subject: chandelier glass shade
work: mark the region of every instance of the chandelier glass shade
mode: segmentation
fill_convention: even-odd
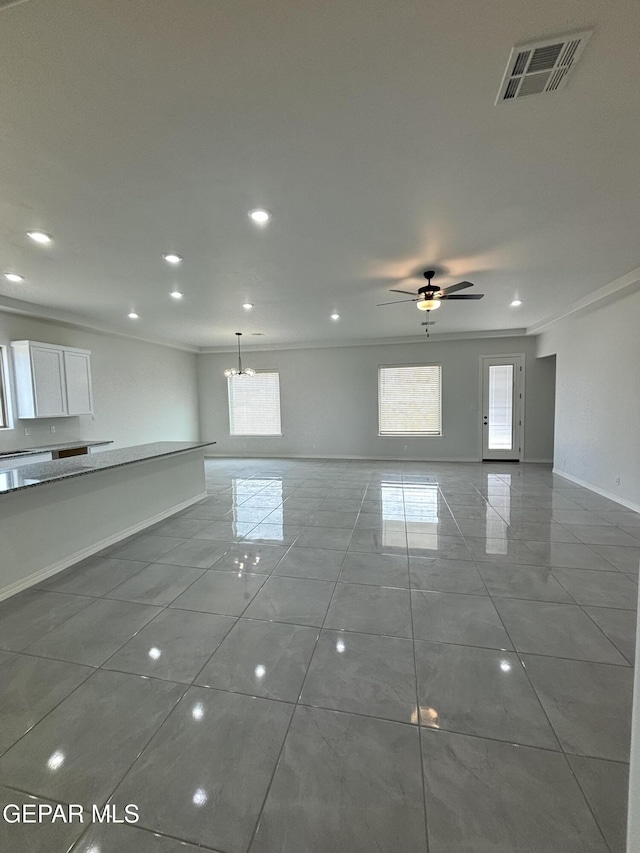
[[[224,376],[227,378],[231,378],[237,376],[247,376],[251,377],[256,375],[256,370],[250,367],[246,368],[243,368],[241,358],[240,340],[242,333],[237,331],[236,333],[238,344],[238,368],[229,368],[224,371]]]
[[[440,306],[440,300],[431,298],[432,299],[423,299],[416,303],[416,307],[420,310],[424,311],[428,311],[437,310]]]

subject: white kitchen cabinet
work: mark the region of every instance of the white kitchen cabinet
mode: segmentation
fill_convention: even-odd
[[[90,353],[85,351],[65,349],[63,354],[64,358],[64,370],[66,385],[67,407],[67,414],[71,416],[89,414],[93,412],[90,363]]]
[[[12,343],[18,414],[21,419],[50,418],[92,414],[93,410],[90,363],[90,351],[30,341],[17,341]]]
[[[43,346],[37,345],[30,348],[31,365],[36,413],[37,417],[53,417],[64,416],[66,412],[65,390],[62,351]]]

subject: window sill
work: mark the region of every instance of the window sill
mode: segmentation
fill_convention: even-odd
[[[401,439],[440,439],[444,438],[444,434],[436,435],[426,435],[404,434],[399,433],[397,434],[382,434],[378,433],[378,438]]]

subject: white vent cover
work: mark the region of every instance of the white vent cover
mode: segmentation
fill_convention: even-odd
[[[592,35],[592,31],[584,31],[515,46],[512,48],[495,104],[503,103],[529,96],[559,91],[564,87],[584,48]]]

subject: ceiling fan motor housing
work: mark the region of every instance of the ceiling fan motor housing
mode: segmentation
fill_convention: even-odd
[[[435,274],[435,270],[430,269],[423,272],[424,277],[428,283],[424,286],[418,289],[418,294],[424,294],[426,298],[429,298],[436,294],[440,292],[440,288],[432,284],[432,279]]]

